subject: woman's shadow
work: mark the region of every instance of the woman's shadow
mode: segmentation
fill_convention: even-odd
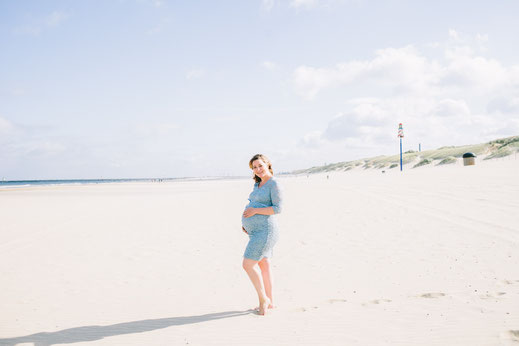
[[[255,310],[249,310],[245,311],[230,311],[194,316],[176,317],[157,319],[153,319],[121,323],[107,326],[87,326],[68,329],[55,332],[43,332],[26,336],[11,338],[0,339],[0,345],[12,346],[21,343],[34,343],[35,346],[47,346],[57,344],[62,344],[91,341],[99,340],[107,337],[126,334],[141,333],[166,328],[172,326],[198,323],[203,322],[252,314]]]

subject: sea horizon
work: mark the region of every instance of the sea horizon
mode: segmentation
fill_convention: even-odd
[[[94,178],[82,179],[35,179],[13,180],[0,180],[0,188],[11,188],[33,186],[42,186],[65,185],[74,185],[97,184],[115,183],[136,182],[170,182],[189,181],[212,180],[240,179],[248,177],[242,176],[203,176],[197,177],[192,177],[157,178],[111,178],[107,179],[103,178],[98,179]]]

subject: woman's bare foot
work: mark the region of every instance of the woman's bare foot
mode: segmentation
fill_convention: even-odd
[[[267,297],[267,299],[261,302],[260,301],[259,310],[259,315],[265,315],[267,311],[270,304],[270,301]]]
[[[269,303],[268,308],[269,309],[273,309],[277,307],[271,303]],[[255,306],[257,307],[253,308],[253,310],[257,311],[259,310],[259,306]]]

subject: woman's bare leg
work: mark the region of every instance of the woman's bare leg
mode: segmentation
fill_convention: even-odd
[[[267,257],[265,257],[260,261],[258,262],[261,272],[264,286],[265,292],[270,301],[269,308],[273,308],[273,297],[272,293],[273,279],[271,268],[270,261]]]
[[[257,267],[258,262],[250,259],[244,258],[243,263],[243,268],[247,273],[258,295],[259,303],[259,314],[264,315],[270,303],[270,300],[266,294],[264,284],[258,266]]]

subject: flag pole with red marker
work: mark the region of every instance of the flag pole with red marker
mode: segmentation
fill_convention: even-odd
[[[402,172],[402,139],[404,136],[402,123],[399,124],[398,132],[398,136],[400,139],[400,169]]]

